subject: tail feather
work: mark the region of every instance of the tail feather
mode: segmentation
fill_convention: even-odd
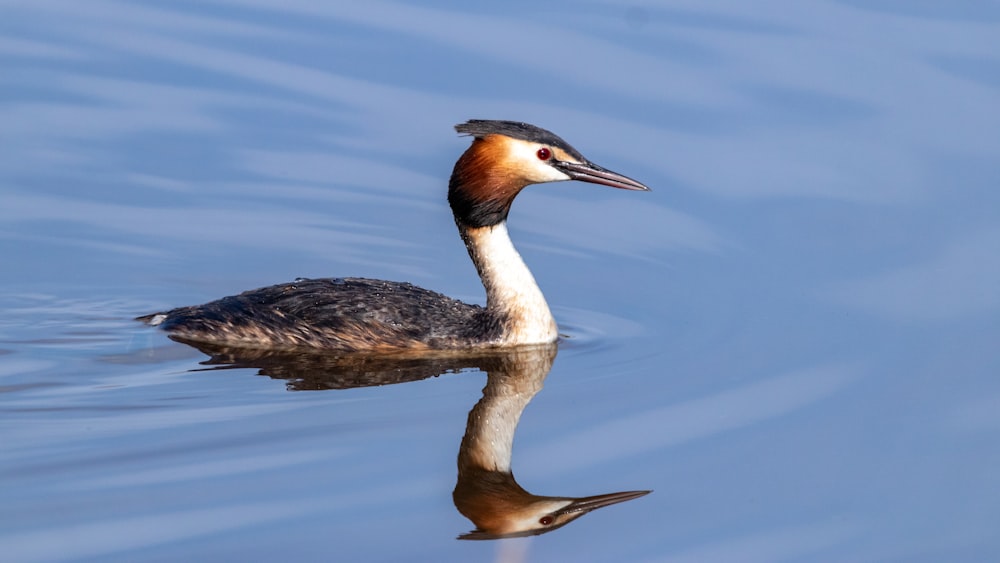
[[[162,312],[155,313],[141,316],[135,318],[134,320],[142,322],[151,326],[157,326],[163,322],[167,318],[167,314]]]

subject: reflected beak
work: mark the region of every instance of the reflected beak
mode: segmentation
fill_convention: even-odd
[[[551,165],[563,172],[572,179],[592,183],[628,190],[648,191],[651,189],[639,182],[623,175],[611,171],[592,163],[579,163],[560,161],[553,159]]]
[[[642,491],[632,491],[612,493],[580,498],[574,501],[569,505],[558,511],[561,513],[586,513],[596,509],[631,500],[644,496],[652,492],[648,490]],[[635,188],[626,188],[629,189],[637,189]]]

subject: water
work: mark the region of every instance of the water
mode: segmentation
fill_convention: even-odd
[[[336,6],[294,1],[134,2],[5,2],[0,23],[0,273],[0,550],[7,561],[316,560],[693,561],[996,560],[1000,517],[1000,215],[1000,8],[986,3],[881,2],[657,3],[510,4],[480,8],[367,2]],[[205,364],[209,357],[129,320],[132,316],[305,276],[353,275],[408,281],[474,302],[483,297],[443,201],[447,174],[466,143],[450,126],[472,117],[519,119],[550,128],[594,161],[651,185],[651,194],[629,193],[573,183],[532,187],[515,204],[510,229],[568,337],[518,426],[511,462],[519,484],[535,494],[576,496],[652,488],[651,495],[597,511],[544,536],[500,541],[456,540],[474,527],[452,504],[459,444],[487,378],[474,368],[392,385],[308,391],[268,369]]]

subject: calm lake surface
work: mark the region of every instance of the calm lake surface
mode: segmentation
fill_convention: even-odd
[[[1000,5],[976,2],[861,1],[504,3],[487,7],[381,2],[319,3],[300,0],[110,1],[41,0],[0,4],[0,553],[4,561],[976,561],[1000,558]],[[444,201],[453,162],[468,144],[451,126],[470,118],[524,120],[555,131],[593,161],[649,184],[652,193],[623,192],[574,182],[530,187],[512,209],[510,231],[566,334],[544,383],[520,418],[511,459],[518,483],[534,494],[564,496],[651,489],[647,496],[599,510],[544,536],[488,541],[455,539],[476,527],[453,504],[458,448],[487,380],[480,365],[452,366],[396,384],[358,386],[313,366],[227,364],[130,320],[139,315],[303,277],[358,276],[407,281],[476,303],[484,296]],[[401,370],[375,370],[385,383]]]

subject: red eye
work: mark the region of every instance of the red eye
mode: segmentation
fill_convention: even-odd
[[[546,525],[546,526],[552,523],[553,519],[551,516],[543,516],[538,522],[542,525]],[[542,148],[539,152],[540,154],[541,150],[547,150]]]
[[[538,158],[543,161],[551,159],[551,151],[547,148],[543,147],[543,148],[538,149],[537,154],[536,152]]]

